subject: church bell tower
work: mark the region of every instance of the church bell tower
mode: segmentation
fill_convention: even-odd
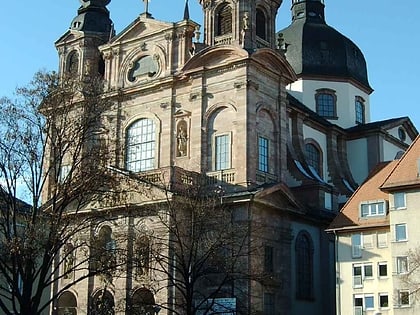
[[[278,10],[283,0],[200,0],[200,4],[203,6],[204,16],[204,42],[208,45],[212,46],[219,45],[238,45],[250,51],[263,47],[276,48],[275,21]]]

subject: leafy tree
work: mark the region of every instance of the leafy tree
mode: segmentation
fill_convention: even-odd
[[[14,98],[0,98],[0,207],[0,312],[7,315],[12,314],[31,315],[44,314],[65,290],[86,278],[115,267],[111,264],[102,265],[92,268],[89,263],[92,216],[82,211],[86,206],[104,198],[104,190],[112,186],[112,178],[106,170],[104,162],[108,160],[108,153],[103,141],[107,136],[101,120],[111,104],[101,96],[103,92],[101,78],[88,77],[83,79],[68,77],[59,79],[56,73],[39,71],[27,86],[17,89]],[[66,285],[58,287],[56,283],[64,279]],[[74,259],[77,251],[78,260]]]

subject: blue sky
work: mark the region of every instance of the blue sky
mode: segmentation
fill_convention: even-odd
[[[420,89],[420,64],[418,55],[420,23],[418,16],[420,9],[420,1],[416,0],[397,1],[385,0],[325,0],[327,23],[351,39],[360,47],[367,61],[370,84],[375,90],[371,96],[371,120],[379,120],[396,117],[409,116],[420,131],[419,93]],[[78,0],[40,0],[36,1],[4,1],[0,14],[0,32],[2,43],[0,54],[0,96],[11,95],[15,88],[29,82],[35,72],[40,69],[57,70],[57,59],[54,43],[68,28],[80,4]],[[112,0],[108,7],[117,32],[119,32],[145,10],[142,0]],[[185,0],[151,0],[149,10],[156,19],[167,21],[177,21],[182,19]],[[277,29],[281,29],[291,23],[290,12],[291,0],[284,0],[277,19]],[[190,0],[190,17],[201,24],[202,12],[198,0]]]

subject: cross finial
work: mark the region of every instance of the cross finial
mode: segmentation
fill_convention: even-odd
[[[151,0],[143,0],[143,1],[145,5],[145,13],[148,14],[149,12],[148,11],[149,1]]]

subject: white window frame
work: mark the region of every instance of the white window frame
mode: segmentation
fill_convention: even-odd
[[[365,310],[374,310],[375,308],[375,299],[374,294],[357,294],[353,296],[353,302],[354,314],[357,315],[363,315]],[[373,306],[369,307],[370,308],[366,307],[366,302],[367,298],[372,298],[373,300]],[[355,304],[355,300],[357,299],[361,299],[362,301],[362,306],[356,306]]]
[[[394,208],[395,210],[399,210],[406,209],[407,208],[406,203],[406,193],[404,192],[397,192],[393,194],[394,202]],[[397,200],[401,201],[402,203],[401,205],[397,204]]]
[[[399,224],[395,224],[394,228],[395,230],[395,242],[404,242],[408,240],[408,227],[406,223],[401,223]],[[403,238],[398,238],[398,227],[404,227],[405,231],[405,234]]]
[[[398,305],[401,307],[409,307],[411,304],[410,291],[408,290],[398,290]],[[403,304],[401,303],[402,299],[402,293],[407,294],[408,296],[408,304]]]
[[[404,274],[408,273],[409,269],[408,258],[407,256],[399,256],[397,257],[396,258],[396,273],[399,274]],[[402,268],[402,266],[405,266],[405,268]]]
[[[374,278],[373,265],[372,263],[363,263],[361,264],[353,264],[352,266],[353,284],[353,288],[359,288],[363,287],[363,284],[365,280],[371,280]],[[367,276],[366,275],[366,270],[367,266],[371,268],[371,275]],[[355,268],[360,268],[360,275],[355,275]]]
[[[388,276],[389,271],[388,268],[388,263],[386,262],[378,262],[377,266],[378,270],[378,277],[381,278],[387,278]],[[386,275],[380,275],[381,266],[386,266]]]
[[[363,241],[361,233],[355,233],[351,235],[351,242],[352,254],[352,258],[361,258],[362,256]],[[360,237],[360,244],[355,244],[353,241],[354,239],[357,235]]]
[[[378,232],[377,235],[377,247],[380,248],[384,248],[388,247],[388,232]],[[385,239],[385,243],[384,244],[383,239],[381,239],[381,235]]]
[[[389,294],[387,293],[379,293],[378,296],[378,307],[381,309],[389,309],[390,305],[390,301]],[[389,305],[385,306],[381,306],[381,297],[384,297],[382,296],[386,296],[388,301],[387,304]]]
[[[213,136],[212,155],[212,165],[213,171],[221,171],[229,169],[233,168],[232,167],[232,136],[231,132],[226,132],[228,133],[222,133],[216,134]],[[217,158],[218,153],[218,149],[217,142],[218,138],[222,138],[220,137],[227,137],[228,144],[227,145],[228,152],[227,153],[227,167],[222,168],[218,168],[218,156]]]
[[[375,201],[363,202],[360,205],[359,217],[362,218],[366,218],[384,216],[386,215],[387,209],[385,200],[379,200]],[[382,211],[380,207],[378,206],[382,205]],[[364,212],[367,210],[367,213]]]

